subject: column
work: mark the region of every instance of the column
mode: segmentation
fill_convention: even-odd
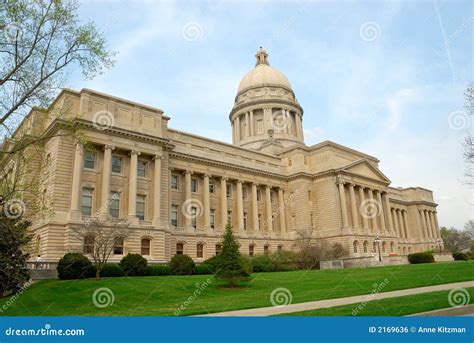
[[[226,184],[227,178],[225,177],[221,177],[221,195],[220,193],[221,199],[221,227],[223,231],[226,227],[227,223],[227,191],[226,193],[227,187],[227,182]]]
[[[371,213],[370,220],[372,231],[375,232],[378,228],[377,222],[377,218],[376,213]],[[368,196],[370,203],[371,204],[375,204],[374,198],[373,195],[373,190],[369,188],[368,189]]]
[[[427,229],[426,218],[425,220],[424,212],[423,210],[419,210],[419,214],[421,218],[422,226],[423,239],[424,237],[425,239],[429,237]]]
[[[191,227],[191,176],[192,172],[187,170],[184,172],[185,176],[185,187],[184,191],[185,195],[185,199],[183,205],[187,208],[183,208],[182,211],[185,214],[184,217],[185,228],[188,229]]]
[[[242,180],[237,180],[237,205],[238,225],[238,230],[243,230],[244,228],[244,220],[243,201]]]
[[[433,238],[432,235],[431,225],[430,221],[428,217],[427,210],[423,210],[423,212],[425,219],[426,226],[428,235],[427,237],[429,238]]]
[[[435,229],[437,238],[441,239],[440,228],[439,230],[439,225],[437,217],[437,211],[434,211],[433,214],[435,225]]]
[[[153,222],[154,226],[161,225],[161,161],[162,155],[158,154],[154,156],[154,178],[153,185],[154,189],[153,208]]]
[[[398,238],[402,238],[401,235],[399,224],[397,213],[397,211],[396,209],[392,209],[392,214],[393,214],[395,230],[397,234]]]
[[[210,226],[210,205],[209,184],[210,175],[205,173],[204,177],[204,182],[203,188],[204,186],[203,193],[203,202],[204,228],[209,230]]]
[[[301,115],[295,114],[295,119],[296,123],[297,133],[298,138],[303,138],[302,119]]]
[[[231,125],[232,129],[232,141],[234,144],[236,140],[235,137],[235,126],[233,121]]]
[[[245,124],[246,122],[245,129],[245,136],[246,138],[250,136],[250,129],[249,116],[249,112],[246,112],[245,115]]]
[[[390,208],[388,193],[384,192],[382,195],[382,198],[384,206],[384,210],[386,217],[389,234],[392,234],[394,230],[393,227],[393,223]]]
[[[351,205],[352,224],[355,231],[359,229],[358,217],[356,201],[354,187],[356,186],[353,184],[349,184],[350,201]]]
[[[253,110],[251,110],[250,113],[250,135],[253,136],[255,135],[254,123]]]
[[[347,210],[345,192],[344,187],[344,183],[340,181],[339,181],[338,185],[339,191],[340,200],[342,219],[342,226],[343,228],[347,228],[348,227],[348,223]]]
[[[384,207],[383,205],[381,191],[376,191],[376,193],[378,205],[377,207],[380,209],[379,218],[380,216],[380,224],[381,226],[379,231],[381,235],[386,233],[386,226],[384,214]]]
[[[401,238],[406,239],[404,231],[404,225],[402,215],[402,210],[398,209],[395,211],[397,212],[398,220],[400,235]]]
[[[252,202],[251,200],[252,206],[252,224],[254,232],[255,233],[259,232],[258,223],[258,211],[257,192],[257,185],[259,184],[253,183],[252,184],[252,191],[251,189],[252,195]]]
[[[136,217],[136,206],[137,184],[137,165],[139,152],[132,150],[130,153],[130,159],[129,182],[129,194],[128,213],[129,219],[133,220],[138,217]]]
[[[73,169],[72,180],[71,199],[70,208],[71,212],[75,212],[75,214],[71,214],[71,219],[73,219],[72,217],[76,216],[76,219],[79,219],[81,215],[81,192],[82,194],[81,185],[82,181],[83,161],[83,147],[81,143],[77,142],[75,146],[74,164]]]
[[[367,218],[366,217],[362,212],[363,211],[360,211],[362,219],[364,231],[367,232],[368,232],[368,227],[369,227]],[[360,186],[359,185],[359,190],[360,204],[363,204],[365,200],[364,188]]]
[[[437,237],[435,224],[433,216],[433,211],[429,211],[428,213],[429,213],[430,222],[432,229],[432,237],[436,239]]]
[[[405,238],[408,239],[410,238],[411,234],[412,233],[409,233],[408,223],[407,216],[407,211],[403,210],[402,213],[403,220],[404,224],[405,232]]]
[[[111,170],[112,158],[112,152],[115,148],[107,144],[104,148],[104,155],[102,173],[101,201],[101,210],[102,214],[108,214],[109,212],[108,207],[109,209],[110,185]]]
[[[235,121],[236,125],[236,141],[237,141],[241,140],[240,127],[240,118],[241,117],[237,116]]]
[[[272,213],[271,194],[271,187],[267,185],[265,189],[265,195],[266,201],[265,199],[266,213],[266,233],[271,232],[273,227],[272,222]]]
[[[279,205],[279,209],[280,227],[280,231],[281,233],[286,232],[286,220],[285,211],[284,196],[283,189],[281,188],[278,189]]]

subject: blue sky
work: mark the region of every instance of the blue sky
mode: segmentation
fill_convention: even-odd
[[[119,53],[115,67],[91,81],[86,81],[74,73],[68,87],[78,89],[86,87],[160,108],[171,118],[170,127],[229,142],[232,136],[228,119],[240,78],[254,66],[254,54],[260,45],[269,53],[269,63],[287,76],[304,111],[305,141],[309,145],[328,139],[376,156],[381,160],[380,168],[392,181],[394,187],[422,186],[433,190],[437,201],[440,225],[461,227],[469,219],[473,219],[474,192],[462,184],[464,169],[461,142],[472,125],[463,111],[463,92],[468,82],[473,82],[474,11],[472,1],[370,1],[364,2],[233,1],[82,1],[80,16],[93,20],[108,39],[110,47]]]

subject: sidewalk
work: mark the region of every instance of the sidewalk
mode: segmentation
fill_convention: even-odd
[[[449,308],[441,309],[425,312],[408,315],[409,316],[474,316],[474,305],[465,305],[467,306],[453,307]]]
[[[266,316],[290,313],[317,309],[337,306],[357,303],[369,300],[377,300],[423,293],[447,290],[458,288],[463,288],[474,287],[474,281],[467,281],[465,282],[461,282],[431,286],[407,289],[394,291],[348,297],[327,300],[323,300],[279,306],[266,307],[260,308],[240,310],[200,315],[201,316]]]

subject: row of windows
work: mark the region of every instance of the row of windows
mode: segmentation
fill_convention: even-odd
[[[359,249],[359,242],[354,240],[353,245],[353,251],[354,253],[358,253]],[[381,252],[385,253],[386,251],[387,253],[387,244],[386,242],[382,242],[380,246]],[[368,253],[368,249],[369,243],[366,241],[364,241],[362,247],[363,245],[363,253]],[[375,253],[377,252],[377,243],[373,241],[372,248],[372,252]],[[395,244],[394,242],[390,242],[390,253],[393,253],[395,249]],[[406,251],[406,247],[403,247],[403,252],[405,255]],[[411,247],[408,247],[408,253],[411,253]],[[399,249],[400,251],[400,246]]]
[[[92,170],[96,170],[96,153],[92,151],[85,151],[84,156],[84,168]],[[112,155],[112,173],[119,174],[123,174],[123,157],[116,155]],[[148,172],[148,161],[142,160],[138,160],[137,165],[137,177],[146,177]]]
[[[203,243],[198,243],[196,247],[197,251],[196,255],[198,259],[203,257],[204,245]],[[176,246],[176,254],[184,254],[184,244],[182,243],[177,243]],[[249,256],[254,256],[255,250],[255,245],[251,243],[248,247],[248,252]],[[221,244],[216,244],[215,247],[215,252],[217,256],[220,252],[222,248]],[[264,245],[264,254],[268,254],[270,251],[270,246],[268,245]],[[278,252],[280,252],[283,250],[283,246],[279,245],[277,248]]]
[[[90,188],[83,188],[82,196],[81,209],[82,214],[86,216],[91,216],[92,214],[93,195],[94,189]],[[114,191],[110,193],[109,205],[109,213],[112,218],[120,218],[120,210],[121,194]],[[145,220],[146,214],[146,195],[137,194],[136,199],[136,216],[141,220]]]

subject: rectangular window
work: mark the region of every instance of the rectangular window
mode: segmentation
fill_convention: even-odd
[[[123,255],[124,249],[124,239],[119,237],[115,239],[113,252],[115,256],[116,255]]]
[[[243,227],[244,225],[243,229],[246,230],[247,230],[247,226],[248,216],[246,212],[244,212],[243,221]]]
[[[94,236],[86,236],[84,239],[83,253],[86,254],[93,254],[94,250],[94,245],[95,241]]]
[[[254,245],[249,245],[249,256],[254,256]]]
[[[91,216],[92,214],[93,189],[89,188],[83,188],[82,197],[81,211],[83,215],[87,216]]]
[[[116,218],[116,219],[120,217],[120,193],[118,192],[111,192],[111,196],[109,200],[110,204],[110,207],[109,212],[112,217],[112,218]]]
[[[232,211],[227,211],[227,224],[233,225],[232,224]]]
[[[178,205],[172,205],[171,208],[171,225],[176,228],[177,226],[178,228]]]
[[[275,202],[275,192],[273,191],[272,190],[270,194],[271,198],[271,203],[274,204]]]
[[[197,226],[197,207],[193,206],[191,208],[191,225],[195,230]]]
[[[184,244],[182,243],[177,243],[176,246],[176,254],[179,255],[183,254],[184,252]]]
[[[143,160],[138,160],[137,167],[137,176],[140,177],[146,177],[147,173],[148,166],[148,162]]]
[[[215,209],[211,209],[210,212],[210,227],[214,229],[215,227]]]
[[[198,180],[196,179],[192,179],[191,182],[191,192],[196,193],[198,190]]]
[[[247,187],[243,187],[242,190],[242,194],[243,200],[246,200],[248,196],[248,189]]]
[[[209,185],[209,193],[213,194],[215,191],[215,184],[214,182],[210,182]]]
[[[84,156],[84,168],[93,170],[95,169],[95,165],[96,155],[94,152],[90,151],[85,151]]]
[[[171,189],[176,190],[180,189],[179,188],[179,176],[177,175],[172,175],[171,178]]]
[[[139,219],[140,220],[145,220],[146,199],[146,196],[144,195],[137,195],[136,202],[136,215]]]
[[[228,184],[226,186],[226,194],[229,199],[232,195],[232,185]]]
[[[203,258],[203,253],[204,245],[202,244],[198,244],[197,247],[197,258]]]
[[[258,214],[258,225],[259,231],[262,227],[262,215],[260,214]]]
[[[257,120],[257,133],[259,134],[263,134],[264,132],[263,124],[263,120],[262,119],[258,119],[260,120]]]
[[[143,238],[141,241],[141,255],[150,255],[150,246],[151,240],[147,238]]]
[[[112,173],[121,174],[122,174],[122,169],[123,161],[122,157],[120,157],[115,155],[113,156],[112,157]]]
[[[261,200],[261,193],[260,189],[257,189],[257,201],[260,202]]]

